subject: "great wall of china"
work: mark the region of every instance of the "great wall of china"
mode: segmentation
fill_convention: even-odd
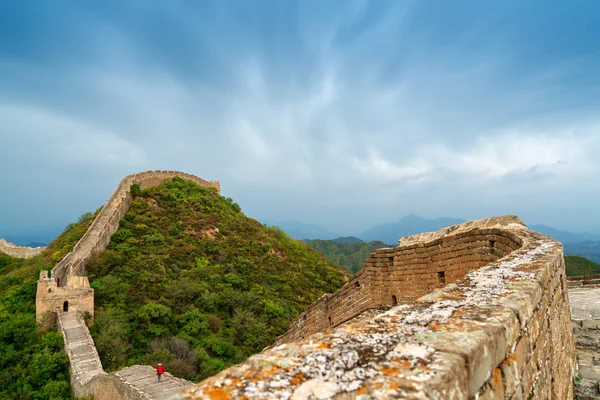
[[[116,400],[125,399],[167,399],[175,395],[183,387],[191,385],[191,383],[167,374],[160,385],[156,381],[156,376],[153,368],[148,366],[130,366],[118,372],[108,374],[103,369],[93,341],[83,317],[87,312],[93,319],[94,309],[94,294],[86,275],[85,266],[91,257],[105,250],[132,202],[131,185],[138,184],[141,190],[159,185],[175,177],[193,181],[203,187],[208,187],[220,192],[219,182],[204,180],[189,174],[175,171],[149,171],[126,176],[121,182],[96,217],[87,231],[70,252],[54,267],[49,276],[48,271],[41,271],[36,294],[36,318],[43,325],[51,324],[57,319],[59,331],[63,334],[66,351],[70,361],[71,383],[75,395],[81,397],[91,395],[97,400],[104,399]]]
[[[30,258],[40,254],[47,248],[45,247],[38,247],[18,246],[8,242],[4,239],[0,237],[0,252],[10,256],[14,258]]]
[[[176,172],[157,171],[132,175],[125,178],[72,252],[53,269],[51,275],[42,272],[38,286],[37,316],[41,321],[49,314],[56,313],[71,365],[71,380],[76,396],[93,394],[96,399],[249,399],[370,399],[374,398],[437,399],[572,399],[576,374],[582,375],[592,397],[600,393],[596,377],[600,377],[598,338],[600,331],[600,305],[590,305],[588,291],[576,297],[578,301],[569,307],[568,286],[575,290],[597,290],[589,279],[566,280],[562,244],[529,229],[515,216],[482,219],[400,239],[398,247],[377,250],[367,261],[364,269],[352,277],[346,285],[334,294],[325,295],[303,312],[271,347],[196,385],[170,376],[171,386],[161,388],[151,384],[156,378],[151,367],[131,366],[111,375],[104,372],[82,314],[88,312],[93,316],[93,292],[85,275],[85,264],[91,255],[104,250],[131,202],[130,186],[136,183],[145,189],[177,176],[220,190],[219,184]],[[579,370],[576,362],[574,336],[578,346]]]

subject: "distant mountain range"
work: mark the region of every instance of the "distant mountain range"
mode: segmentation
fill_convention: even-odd
[[[375,226],[356,236],[367,242],[376,240],[397,245],[400,238],[406,236],[424,232],[436,231],[440,228],[464,222],[464,220],[455,218],[444,218],[428,219],[412,214],[401,218],[398,222],[387,223]]]
[[[284,230],[287,234],[299,240],[310,239],[334,240],[341,243],[346,240],[353,241],[359,239],[366,242],[373,241],[380,241],[395,245],[401,237],[424,232],[432,232],[444,227],[464,222],[466,220],[450,217],[428,219],[411,213],[397,221],[374,226],[359,234],[344,237],[340,234],[318,225],[294,221],[276,222],[271,221],[266,224],[277,226]],[[600,235],[589,233],[575,233],[558,229],[542,224],[527,225],[529,228],[554,238],[564,243],[596,242],[600,242]]]
[[[342,235],[335,233],[330,230],[315,224],[304,223],[297,221],[289,221],[277,222],[269,220],[264,220],[263,224],[271,226],[276,226],[280,228],[290,236],[296,239],[301,240],[321,239],[326,240],[331,240]]]
[[[590,241],[600,241],[600,235],[593,234],[587,233],[574,233],[557,229],[541,224],[536,225],[528,225],[529,228],[536,231],[560,241],[564,244],[569,243],[574,243]]]
[[[356,243],[375,242],[386,243],[391,246],[396,246],[400,238],[409,235],[425,232],[431,232],[447,226],[465,222],[461,219],[448,217],[444,218],[428,219],[413,214],[409,214],[397,221],[374,226],[367,230],[355,236],[340,237],[341,235],[317,225],[292,221],[269,224],[278,226],[291,236],[300,240],[313,240],[317,239],[328,240],[338,243]],[[527,225],[532,230],[539,232],[560,241],[565,245],[565,255],[579,255],[600,263],[600,235],[588,233],[575,233],[558,229],[542,224]],[[325,251],[326,256],[335,256],[335,252]]]

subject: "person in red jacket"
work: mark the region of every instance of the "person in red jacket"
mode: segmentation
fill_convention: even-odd
[[[165,371],[165,370],[161,363],[159,363],[157,369],[158,383],[160,383],[161,377],[161,376]]]

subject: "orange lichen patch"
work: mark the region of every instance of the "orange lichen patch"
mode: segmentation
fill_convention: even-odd
[[[208,394],[211,400],[231,400],[231,397],[229,393],[223,388],[218,388],[212,387],[208,389]]]
[[[367,390],[364,386],[360,388],[359,388],[357,392],[357,394],[364,394],[368,391]]]
[[[238,387],[242,385],[243,383],[240,379],[234,378],[230,378],[231,380],[231,384],[229,385],[233,386]]]
[[[497,368],[494,371],[492,378],[492,380],[495,386],[499,386],[503,384],[502,381],[501,369]]]
[[[428,328],[434,331],[440,331],[438,330],[442,329],[442,325],[437,321],[433,320],[430,324],[427,325],[427,329]]]
[[[320,344],[315,348],[320,349],[327,349],[331,348],[331,343],[327,342],[324,342]]]
[[[514,354],[510,354],[503,362],[504,365],[509,365],[511,361],[514,362],[516,362],[517,359],[515,354],[513,353]]]
[[[389,375],[397,375],[401,373],[402,372],[400,369],[389,367],[383,367],[381,370],[384,374]]]
[[[290,384],[296,386],[294,385],[298,385],[306,380],[306,378],[304,374],[302,373],[298,373],[290,380]]]
[[[278,372],[279,372],[279,369],[273,366],[270,367],[260,371],[256,376],[255,379],[258,380],[263,380],[272,376]]]

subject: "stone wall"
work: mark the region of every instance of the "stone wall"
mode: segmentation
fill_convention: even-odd
[[[192,181],[203,187],[208,187],[220,191],[220,183],[215,181],[207,181],[186,173],[175,171],[149,171],[125,176],[83,236],[74,247],[52,270],[50,275],[39,276],[36,304],[36,314],[39,320],[45,312],[50,310],[59,311],[62,306],[63,302],[59,301],[61,296],[68,300],[78,304],[80,311],[88,311],[93,315],[93,291],[86,276],[85,265],[91,258],[105,250],[132,202],[131,185],[138,184],[142,190],[159,185],[176,177]]]
[[[398,247],[379,249],[368,258],[364,268],[352,277],[344,287],[332,295],[325,295],[311,305],[296,319],[292,323],[288,331],[276,340],[275,344],[290,342],[344,323],[368,310],[387,308],[397,304],[409,303],[427,293],[463,278],[467,272],[480,267],[505,256],[520,246],[521,240],[512,233],[496,228],[488,228],[484,226],[471,229],[466,225],[451,235],[443,235],[424,241],[420,235],[402,238]]]
[[[0,237],[0,252],[10,256],[14,258],[30,258],[42,253],[47,247],[37,247],[35,248],[23,246],[18,246],[11,243]]]
[[[571,276],[567,277],[568,288],[584,287],[589,288],[600,287],[600,274],[594,274],[596,275],[578,276]]]
[[[80,312],[71,311],[66,313],[59,313],[58,328],[63,336],[65,349],[70,361],[70,381],[72,390],[76,397],[87,397],[92,395],[95,400],[147,400],[151,398],[148,394],[138,389],[117,373],[106,373],[103,369],[91,335]],[[152,369],[149,374],[152,379],[154,372],[153,368],[147,367]]]
[[[76,287],[80,284],[86,284],[76,278],[84,273],[84,267],[91,257],[102,252],[108,245],[112,236],[118,228],[121,220],[129,209],[132,200],[131,185],[138,184],[142,190],[159,185],[176,177],[192,181],[200,186],[213,188],[220,193],[220,184],[216,181],[207,181],[186,173],[175,171],[149,171],[125,176],[92,223],[89,229],[74,247],[73,251],[65,256],[52,270],[51,277],[65,283],[71,287]]]
[[[94,293],[85,277],[81,277],[85,282],[76,287],[72,287],[58,286],[56,281],[48,277],[48,271],[41,271],[36,293],[36,319],[40,322],[47,312],[56,313],[64,310],[65,308],[69,311],[77,311],[85,314],[87,311],[93,319],[94,313]]]
[[[574,348],[562,245],[558,242],[526,228],[517,217],[507,216],[474,221],[446,228],[439,231],[401,239],[399,248],[378,251],[368,262],[365,273],[356,275],[340,292],[322,298],[295,321],[288,333],[279,339],[278,344],[180,393],[183,399],[230,398],[337,399],[365,398],[448,399],[573,399]],[[333,320],[333,326],[323,329],[322,318],[344,315],[334,307],[353,306],[351,315],[361,311],[363,302],[379,306],[390,306],[390,295],[396,296],[397,305],[373,317],[357,318],[336,327],[340,322]],[[447,282],[440,282],[438,273],[442,271]]]

